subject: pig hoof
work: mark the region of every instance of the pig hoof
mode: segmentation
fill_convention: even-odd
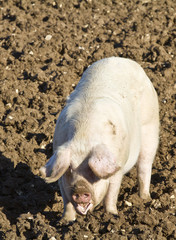
[[[140,193],[140,197],[145,200],[150,199],[151,199],[151,197],[149,193]]]
[[[62,218],[64,222],[69,223],[70,222],[74,222],[76,220],[76,216],[75,218],[69,218],[64,216],[63,218]]]
[[[72,222],[76,220],[76,215],[75,214],[65,213],[63,216],[63,220],[65,220],[67,222]]]
[[[109,213],[113,214],[114,215],[118,215],[118,212],[116,207],[114,208],[106,208],[106,212]]]

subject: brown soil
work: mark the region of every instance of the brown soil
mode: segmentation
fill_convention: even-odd
[[[175,14],[176,4],[175,0],[143,0],[139,1],[133,0],[83,0],[73,0],[69,1],[59,0],[35,0],[31,1],[19,0],[0,0],[0,19],[0,123],[0,239],[18,240],[25,239],[80,239],[114,239],[118,240],[139,239],[143,240],[156,239],[160,240],[169,239],[176,239],[176,206],[175,202],[176,194],[176,130],[175,126],[176,114],[176,41]],[[56,183],[47,185],[39,176],[38,170],[52,154],[52,140],[56,119],[64,105],[67,97],[73,90],[78,82],[85,68],[96,60],[113,55],[128,57],[140,63],[152,81],[159,95],[161,127],[160,136],[160,146],[153,167],[151,189],[152,200],[142,201],[138,196],[138,190],[135,168],[124,177],[118,202],[119,217],[104,213],[101,205],[92,213],[84,217],[80,216],[73,224],[66,224],[61,218],[63,210],[63,203]]]

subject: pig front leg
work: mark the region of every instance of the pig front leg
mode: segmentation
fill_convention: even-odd
[[[65,193],[64,189],[62,185],[61,178],[59,181],[59,185],[60,189],[64,204],[64,209],[63,218],[67,221],[72,221],[76,220],[76,211],[73,205],[68,199]]]
[[[63,218],[68,221],[75,221],[76,219],[76,212],[72,203],[70,202],[65,202],[65,199],[64,202],[64,209]]]
[[[117,215],[117,208],[116,203],[117,205],[117,200],[120,189],[122,179],[123,175],[121,170],[118,170],[111,178],[110,176],[110,181],[107,193],[104,200],[104,204],[106,212],[111,213]]]
[[[137,166],[138,178],[139,190],[139,194],[141,198],[145,199],[150,198],[150,192],[149,192],[151,177],[152,165],[156,152],[158,146],[159,136],[159,125],[157,121],[155,124],[145,125],[147,126],[143,127],[142,128],[141,148]]]

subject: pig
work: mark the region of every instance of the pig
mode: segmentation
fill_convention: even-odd
[[[63,217],[68,221],[75,221],[77,213],[85,216],[88,211],[92,212],[94,208],[102,202],[104,203],[105,212],[117,214],[117,200],[123,176],[135,165],[137,166],[137,171],[139,187],[139,194],[141,198],[146,199],[150,197],[149,187],[150,187],[152,164],[156,154],[159,140],[159,113],[158,98],[155,90],[151,82],[140,65],[134,61],[129,59],[117,57],[111,57],[97,61],[87,68],[75,89],[71,94],[64,108],[59,115],[56,125],[53,141],[53,155],[45,165],[39,169],[41,173],[48,183],[59,180],[59,185],[64,204],[64,210]]]

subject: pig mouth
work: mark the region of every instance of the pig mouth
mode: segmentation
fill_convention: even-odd
[[[75,205],[77,206],[75,206],[78,213],[80,213],[82,215],[86,215],[89,210],[93,207],[93,205],[90,201],[89,203],[80,203]]]

